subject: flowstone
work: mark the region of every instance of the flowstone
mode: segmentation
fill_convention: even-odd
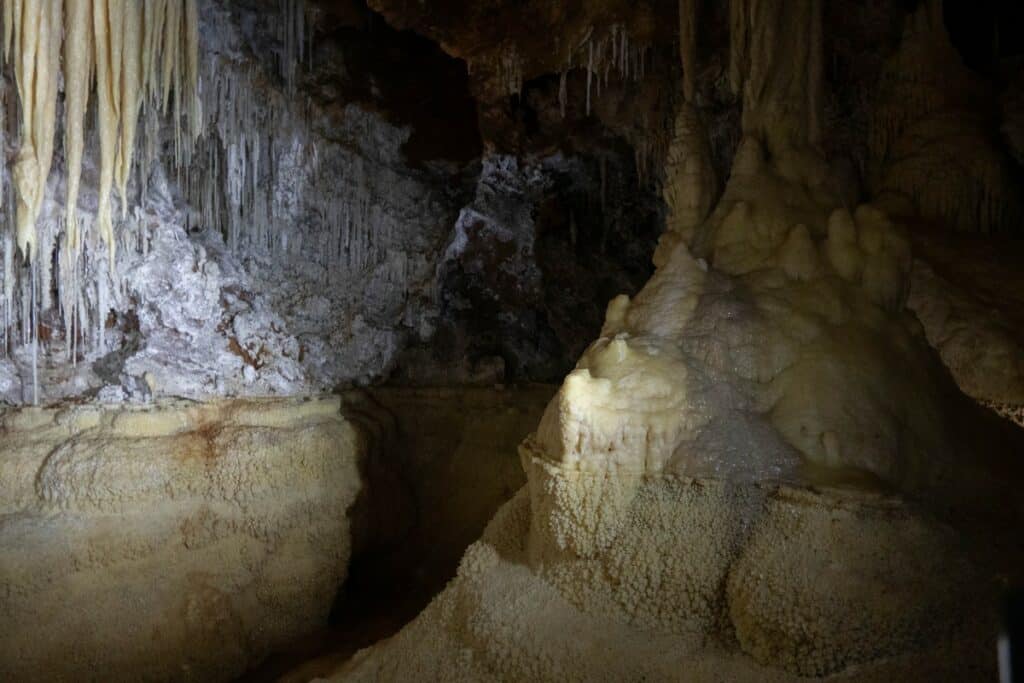
[[[70,680],[106,672],[120,680],[231,679],[261,657],[325,624],[335,592],[345,579],[352,543],[350,510],[364,486],[359,466],[368,449],[367,434],[341,415],[339,398],[176,403],[144,407],[71,406],[57,409],[8,409],[0,415],[0,544],[4,549],[0,572],[0,675],[5,680]]]
[[[743,131],[726,188],[706,219],[699,222],[711,170],[691,144],[672,145],[693,162],[673,165],[665,191],[676,217],[655,254],[656,273],[637,295],[611,301],[600,337],[588,348],[519,450],[528,483],[493,519],[483,538],[466,551],[457,577],[414,622],[395,637],[357,655],[333,680],[798,680],[809,675],[834,680],[969,680],[992,677],[999,577],[1020,576],[1024,564],[1013,539],[1023,511],[1014,490],[1024,434],[961,394],[906,304],[913,260],[907,230],[877,204],[845,205],[852,192],[815,146],[821,132],[821,2],[803,0],[789,4],[733,2],[733,86],[744,98]],[[782,17],[808,31],[782,33]]]
[[[683,242],[667,238],[656,275],[631,302],[621,297],[610,304],[604,329],[549,405],[537,431],[520,448],[528,484],[494,519],[484,537],[467,551],[456,579],[402,634],[355,657],[336,680],[398,680],[421,676],[460,680],[620,680],[624,678],[716,680],[789,680],[802,676],[828,676],[838,680],[926,680],[991,675],[997,574],[1019,571],[1019,559],[1007,552],[1012,534],[1005,519],[1022,514],[1008,485],[1000,483],[1022,438],[958,393],[904,304],[910,265],[908,244],[897,226],[875,207],[829,210],[829,191],[807,182],[806,155],[766,162],[752,136],[745,141],[723,200],[698,237],[709,259],[695,259]],[[990,429],[989,452],[979,459],[971,434]]]

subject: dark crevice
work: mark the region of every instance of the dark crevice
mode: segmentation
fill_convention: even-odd
[[[330,21],[323,21],[314,41],[316,70],[306,78],[305,85],[323,105],[356,103],[397,125],[410,126],[411,133],[402,150],[410,165],[417,167],[429,162],[443,160],[464,164],[478,158],[483,150],[478,130],[476,103],[470,93],[466,63],[449,56],[434,42],[414,32],[396,30],[361,2],[331,4]]]

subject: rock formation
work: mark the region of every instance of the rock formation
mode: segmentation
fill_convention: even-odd
[[[656,274],[636,296],[611,301],[601,334],[578,362],[520,452],[529,483],[494,519],[484,537],[467,551],[455,581],[399,636],[356,656],[336,680],[678,680],[785,680],[808,675],[846,680],[958,680],[991,676],[999,575],[1021,571],[1012,530],[1022,511],[1008,482],[1020,473],[1015,458],[1024,435],[962,398],[918,324],[904,306],[911,283],[911,245],[905,229],[877,205],[843,206],[842,183],[815,147],[820,138],[820,4],[810,0],[784,5],[792,20],[809,29],[781,38],[782,4],[734,4],[734,85],[744,93],[743,136],[718,205],[694,231],[668,231],[655,254]],[[703,187],[688,174],[669,175],[671,197]]]
[[[228,680],[237,677],[349,680],[985,680],[994,678],[998,604],[1023,574],[1020,543],[1024,391],[1024,302],[1020,290],[1022,75],[1013,12],[954,0],[640,0],[336,0],[13,0],[2,7],[4,62],[0,70],[0,340],[0,679]]]
[[[370,448],[367,434],[340,415],[338,399],[160,404],[141,408],[108,408],[86,405],[12,412],[2,415],[0,475],[0,545],[4,550],[0,571],[3,635],[0,639],[0,675],[6,680],[67,680],[108,671],[115,677],[157,680],[230,678],[242,673],[255,657],[284,645],[323,621],[344,578],[352,546],[351,509],[363,486],[359,466]]]

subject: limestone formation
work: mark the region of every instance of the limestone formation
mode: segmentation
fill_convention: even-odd
[[[521,452],[529,483],[464,558],[459,576],[403,634],[355,658],[338,680],[464,679],[615,680],[637,676],[672,681],[681,670],[692,680],[782,680],[809,675],[861,680],[958,678],[990,672],[997,574],[1019,564],[1019,558],[981,550],[992,533],[1004,552],[1013,532],[1003,524],[978,531],[977,521],[1021,516],[1010,489],[996,483],[1009,471],[1020,433],[989,441],[992,454],[978,462],[962,429],[1000,429],[959,397],[915,321],[903,310],[910,269],[908,241],[885,215],[872,207],[828,210],[829,196],[801,157],[765,162],[756,139],[748,138],[740,150],[735,172],[703,237],[710,261],[695,260],[684,243],[676,244],[640,295],[611,302],[603,332],[567,379]]]
[[[105,673],[118,680],[223,680],[236,676],[261,657],[324,624],[335,593],[344,580],[352,545],[350,510],[362,487],[359,462],[367,456],[367,435],[342,416],[337,398],[166,404],[122,409],[86,405],[47,409],[8,410],[0,415],[0,532],[0,634],[0,678],[7,680],[71,680]]]
[[[994,96],[986,83],[973,75],[952,45],[943,18],[943,1],[927,0],[907,19],[899,49],[890,59],[880,77],[876,103],[872,111],[871,142],[875,168],[868,174],[875,194],[893,211],[916,216],[966,232],[1016,232],[1023,211],[1009,155],[998,143],[998,132],[990,129],[988,108],[995,108]]]
[[[1019,487],[1024,479],[1024,281],[1021,277],[1022,81],[1013,12],[960,0],[448,0],[11,0],[2,3],[3,57],[0,72],[0,680],[185,680],[492,681],[991,681],[1000,599],[1024,574]]]
[[[637,295],[611,301],[600,337],[583,355],[520,450],[528,486],[495,517],[484,537],[467,551],[455,581],[401,634],[356,656],[333,680],[793,680],[808,675],[836,680],[961,680],[992,676],[999,575],[1020,575],[1021,557],[1009,548],[1022,512],[1011,485],[1023,434],[962,398],[906,304],[913,266],[907,229],[877,205],[843,206],[839,182],[820,153],[821,6],[813,0],[783,3],[733,3],[733,81],[744,97],[744,134],[718,205],[693,232],[668,232],[655,255],[656,273]],[[782,37],[783,17],[809,29]],[[678,188],[693,191],[695,180],[674,174]],[[974,435],[985,434],[983,458]]]

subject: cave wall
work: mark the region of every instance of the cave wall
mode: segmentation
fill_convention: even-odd
[[[463,547],[482,532],[450,586],[403,635],[353,662],[355,678],[504,675],[521,678],[672,676],[684,655],[700,675],[787,679],[866,666],[881,680],[913,671],[987,674],[993,577],[1018,570],[1002,555],[1019,515],[1003,455],[1019,452],[1020,433],[965,400],[958,389],[1019,419],[1024,367],[1013,276],[979,277],[940,250],[949,232],[991,244],[1020,232],[1021,66],[1013,49],[985,50],[1001,14],[960,25],[963,3],[842,0],[583,2],[287,2],[202,0],[200,8],[202,137],[187,146],[148,117],[112,264],[92,239],[71,314],[50,257],[24,267],[6,240],[0,400],[11,405],[83,400],[83,407],[4,410],[0,538],[16,550],[0,577],[7,589],[2,660],[16,676],[118,666],[158,677],[184,661],[197,676],[227,677],[323,621],[353,552],[435,552],[413,578],[437,587],[451,575]],[[347,402],[315,401],[312,414],[248,403],[256,395],[296,396],[382,383],[460,387],[376,391]],[[60,151],[42,208],[40,246],[60,262],[63,184]],[[101,211],[95,135],[90,134],[79,215],[91,223]],[[505,395],[467,386],[556,379],[569,375],[545,412],[548,387]],[[4,152],[17,153],[14,83],[4,71]],[[138,642],[112,652],[127,623]],[[4,197],[12,196],[11,168],[3,167]],[[14,218],[6,201],[1,225],[9,234]],[[206,402],[166,407],[169,396]],[[517,455],[511,447],[539,422]]]
[[[586,349],[519,450],[528,483],[495,517],[462,559],[457,577],[399,634],[361,652],[336,670],[331,680],[678,680],[972,680],[994,678],[1000,585],[1024,567],[1015,536],[1024,511],[1019,500],[1021,430],[963,395],[1008,389],[963,372],[998,327],[981,315],[982,301],[1008,304],[1014,278],[977,276],[977,262],[942,272],[985,297],[972,299],[922,281],[919,259],[937,258],[918,243],[962,231],[992,249],[994,232],[1015,230],[1010,153],[972,119],[957,131],[976,145],[971,151],[928,123],[935,111],[950,112],[932,69],[953,64],[942,3],[848,3],[850,14],[827,12],[822,0],[734,0],[729,3],[729,88],[743,103],[729,177],[708,182],[717,165],[707,146],[699,80],[684,72],[699,59],[699,9],[721,5],[680,1],[680,60],[684,70],[663,180],[669,219],[654,255],[655,272],[637,294],[611,300],[599,335]],[[845,133],[863,141],[843,154],[830,153],[828,61],[844,20],[866,22],[853,44],[893,32],[853,78],[867,89],[851,95]],[[1016,355],[1011,339],[982,358],[992,369]],[[979,339],[940,344],[966,330],[982,332]],[[497,17],[513,3],[484,3]],[[924,54],[918,63],[893,67],[910,54]],[[380,1],[404,15],[408,3]],[[878,6],[884,26],[868,27]],[[990,182],[975,184],[967,165]],[[992,101],[978,98],[973,116]],[[472,38],[451,49],[474,49]],[[1011,365],[1000,379],[1016,379]]]
[[[90,395],[108,403],[154,398],[303,394],[360,383],[451,384],[558,378],[581,350],[580,341],[599,326],[600,300],[643,283],[661,218],[656,193],[626,134],[600,127],[565,151],[555,141],[568,125],[557,115],[559,90],[548,81],[531,88],[529,97],[506,97],[497,109],[503,132],[531,129],[515,147],[522,159],[493,151],[495,134],[485,139],[477,129],[487,125],[467,65],[417,33],[396,30],[365,6],[204,2],[199,7],[202,134],[188,151],[148,113],[140,123],[140,159],[132,171],[128,195],[137,205],[118,225],[118,247],[113,265],[88,251],[79,278],[93,282],[71,298],[54,270],[33,271],[10,254],[4,356],[0,361],[0,396],[11,405]],[[44,248],[60,254],[63,183],[59,148],[41,219]],[[88,137],[79,214],[87,224],[96,213],[97,140]],[[475,213],[519,236],[512,252],[501,247],[488,230],[465,229]],[[473,262],[460,251],[467,238],[493,253]],[[16,116],[8,115],[6,145],[16,144]],[[518,209],[492,205],[504,194],[520,198]],[[566,312],[577,304],[588,312],[576,322]],[[5,78],[8,105],[15,104],[13,80]],[[514,172],[494,172],[512,163]]]
[[[336,592],[345,579],[354,537],[352,509],[363,488],[362,466],[371,446],[370,434],[341,414],[339,399],[223,401],[203,404],[167,402],[145,408],[86,405],[0,414],[0,541],[5,559],[0,564],[0,675],[6,680],[67,680],[83,678],[84,672],[126,680],[226,680],[237,676],[259,658],[315,631],[326,619]]]
[[[693,30],[677,2],[479,4],[432,8],[401,2],[200,2],[202,135],[182,167],[177,143],[148,116],[140,122],[140,156],[128,188],[137,205],[118,226],[120,248],[113,270],[99,257],[85,263],[75,323],[52,270],[42,269],[34,304],[29,269],[9,261],[0,396],[11,404],[89,395],[111,403],[163,396],[290,395],[356,384],[455,384],[558,379],[600,327],[604,300],[636,292],[650,274],[650,256],[662,230],[690,236],[726,186],[743,126],[728,2],[692,2]],[[964,9],[951,1],[940,17],[920,3],[846,1],[823,8],[820,145],[846,206],[871,198],[894,215],[921,220],[923,230],[1013,233],[1018,225],[1020,60],[1007,39],[988,57],[980,45],[997,22],[1012,26],[1013,16],[980,15],[971,27],[951,19]],[[59,145],[42,218],[45,248],[59,249],[62,150]],[[96,212],[95,138],[90,135],[79,211],[87,223]],[[17,141],[14,83],[6,71],[5,146],[10,157]]]

